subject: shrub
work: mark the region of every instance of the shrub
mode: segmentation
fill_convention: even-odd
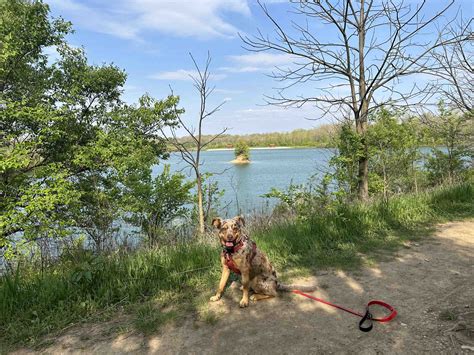
[[[249,160],[250,156],[249,148],[247,144],[243,141],[241,140],[236,143],[236,144],[234,152],[236,158],[240,158],[239,157],[246,160]]]

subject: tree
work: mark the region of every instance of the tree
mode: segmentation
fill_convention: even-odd
[[[240,158],[241,159],[245,160],[249,160],[250,156],[250,153],[248,145],[242,140],[238,140],[235,146],[234,153],[236,159]]]
[[[88,64],[83,50],[70,47],[64,38],[71,30],[71,25],[62,19],[50,20],[48,6],[38,1],[0,1],[0,30],[1,36],[0,73],[0,150],[2,157],[0,161],[0,249],[13,247],[19,239],[26,242],[46,237],[60,237],[71,232],[76,226],[91,231],[107,228],[104,221],[112,219],[109,211],[97,211],[98,207],[114,209],[109,203],[116,192],[130,175],[139,174],[167,155],[165,142],[159,134],[161,126],[174,124],[177,98],[172,96],[159,101],[144,96],[138,105],[126,105],[119,99],[127,76],[123,71],[112,65],[93,66]],[[60,57],[51,64],[45,52],[45,48],[54,48]],[[84,213],[91,214],[93,218],[85,218]]]
[[[433,149],[433,155],[428,156],[427,164],[427,168],[429,175],[429,180],[434,184],[446,182],[451,183],[458,181],[462,177],[462,173],[466,170],[467,159],[471,159],[474,155],[472,148],[473,128],[473,117],[468,113],[462,114],[459,110],[451,109],[442,101],[438,105],[439,115],[432,117],[425,117],[425,121],[429,126],[437,142],[441,143],[441,149],[437,148]]]
[[[294,12],[302,18],[302,22],[292,21],[292,27],[284,27],[269,11],[265,5],[259,4],[274,28],[275,38],[265,35],[260,30],[255,37],[241,36],[247,49],[255,52],[270,51],[287,54],[294,62],[289,66],[276,68],[272,76],[284,84],[274,96],[268,98],[270,103],[285,106],[302,106],[311,103],[325,114],[338,114],[349,119],[354,123],[363,148],[358,160],[358,198],[365,201],[368,195],[369,157],[366,136],[369,115],[375,110],[383,106],[411,105],[427,92],[413,81],[411,88],[393,87],[402,79],[428,71],[431,65],[429,54],[444,45],[458,43],[468,39],[467,35],[439,36],[424,42],[423,34],[433,29],[452,4],[452,2],[432,16],[422,14],[427,3],[423,1],[413,8],[402,1],[396,2],[388,0],[378,1],[370,0],[350,1],[315,0],[311,1],[295,1]],[[319,87],[312,93],[307,92],[296,96],[290,89],[310,83],[318,83]],[[323,30],[314,26],[323,25]]]
[[[336,140],[337,153],[330,159],[329,164],[333,170],[332,175],[337,185],[337,195],[352,198],[357,193],[357,177],[359,156],[363,154],[363,147],[360,138],[357,134],[351,122],[347,121],[341,125],[339,135]]]
[[[369,148],[369,161],[373,179],[380,178],[382,191],[384,199],[388,199],[389,194],[408,190],[408,186],[413,185],[408,180],[413,177],[415,188],[417,187],[415,162],[419,155],[419,147],[416,135],[417,133],[409,123],[401,121],[402,112],[392,111],[382,108],[373,116],[373,123],[369,126],[367,137]]]
[[[178,138],[176,128],[172,126],[169,132],[162,130],[162,133],[175,148],[179,153],[184,161],[191,169],[194,173],[196,179],[199,234],[205,233],[205,219],[204,202],[203,175],[200,169],[202,164],[201,155],[202,151],[227,131],[225,127],[220,133],[206,138],[203,134],[203,127],[204,121],[217,112],[218,112],[225,102],[223,102],[212,108],[208,109],[208,99],[216,87],[209,87],[210,70],[211,58],[209,52],[207,58],[203,71],[198,65],[191,53],[190,56],[198,74],[191,76],[195,88],[199,95],[200,101],[200,108],[197,120],[197,130],[184,122],[181,115],[184,111],[176,111],[176,115],[179,123],[179,127],[184,128],[190,139],[184,141]]]
[[[474,112],[474,90],[472,89],[474,80],[474,35],[472,27],[472,17],[466,24],[462,19],[457,23],[448,27],[447,34],[440,33],[440,36],[447,36],[446,44],[438,48],[430,53],[434,64],[430,69],[429,73],[440,79],[431,85],[431,90],[436,97],[441,97],[447,105],[458,110],[464,114],[468,114]],[[455,37],[468,37],[468,41],[451,41],[448,39]]]
[[[156,245],[162,235],[165,228],[176,218],[185,216],[188,212],[185,205],[192,201],[190,190],[194,186],[194,182],[185,182],[185,176],[180,173],[170,174],[170,165],[165,165],[163,171],[153,179],[151,177],[151,171],[146,178],[142,178],[129,185],[124,202],[129,207],[126,209],[132,213],[126,217],[127,221],[139,227],[146,234],[151,245]]]

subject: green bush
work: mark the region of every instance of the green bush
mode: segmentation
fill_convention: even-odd
[[[240,158],[239,157],[246,160],[249,160],[250,156],[250,153],[248,145],[243,141],[241,140],[236,143],[236,144],[234,152],[236,158]]]

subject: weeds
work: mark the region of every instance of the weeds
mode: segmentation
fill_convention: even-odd
[[[458,318],[458,312],[454,309],[446,309],[441,311],[438,317],[439,320],[446,321],[456,321]]]

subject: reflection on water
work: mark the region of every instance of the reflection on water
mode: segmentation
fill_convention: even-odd
[[[251,150],[251,164],[233,164],[229,162],[235,157],[233,151],[211,151],[203,152],[202,156],[203,162],[202,171],[214,173],[211,179],[218,182],[220,188],[225,190],[221,205],[221,215],[226,216],[233,216],[239,212],[248,213],[255,210],[265,209],[271,201],[260,196],[270,191],[272,187],[280,189],[286,189],[290,183],[299,184],[307,182],[311,176],[320,176],[328,169],[328,162],[334,153],[334,149],[313,148],[311,149],[283,149]],[[178,155],[173,155],[166,163],[170,163],[172,171],[182,171],[187,175],[189,171]],[[155,175],[162,170],[162,165],[158,165],[154,169]]]

